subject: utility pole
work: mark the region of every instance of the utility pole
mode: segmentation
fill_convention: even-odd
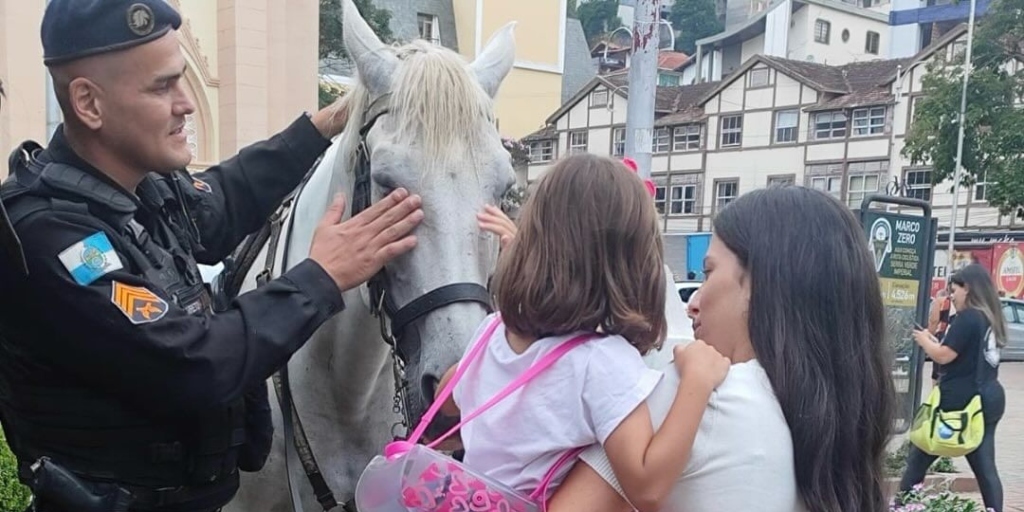
[[[660,18],[661,0],[636,0],[632,33],[633,42],[630,52],[630,62],[628,79],[629,85],[627,108],[625,154],[637,162],[639,175],[646,180],[651,177],[653,131],[660,29]]]
[[[973,36],[975,21],[976,0],[971,0],[970,5],[966,48],[963,65],[963,85],[958,122],[959,128],[956,155],[956,165],[953,178],[954,188],[954,194],[951,213],[947,251],[947,276],[952,275],[953,256],[960,188],[960,184],[962,173],[962,165],[963,147],[965,134],[967,95],[970,74],[972,69],[972,58]]]

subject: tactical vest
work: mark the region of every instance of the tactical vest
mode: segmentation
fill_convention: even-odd
[[[225,409],[187,420],[187,424],[163,425],[107,395],[77,384],[24,353],[11,353],[18,345],[1,341],[0,365],[8,366],[2,374],[10,376],[29,368],[33,375],[53,376],[3,382],[0,391],[0,408],[12,446],[24,465],[46,454],[84,478],[146,488],[223,487],[223,493],[233,495],[237,486],[238,449],[245,443],[245,406],[242,397]],[[64,164],[36,160],[40,147],[28,142],[10,156],[11,176],[0,192],[14,225],[32,213],[48,209],[83,213],[101,220],[122,243],[116,245],[124,251],[126,269],[165,291],[176,305],[197,316],[211,313],[211,298],[192,255],[201,242],[181,189],[182,177],[149,176],[137,187],[138,201],[153,213],[149,230],[135,219],[136,203],[123,192],[86,172]],[[7,326],[0,326],[0,336],[15,339],[20,335]],[[154,494],[153,500],[168,501]]]

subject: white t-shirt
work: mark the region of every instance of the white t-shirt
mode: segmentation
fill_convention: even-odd
[[[464,464],[523,493],[532,492],[557,460],[568,450],[604,442],[617,426],[648,397],[662,376],[661,372],[649,369],[644,363],[638,351],[619,335],[595,338],[570,350],[555,363],[524,386],[461,428],[461,437],[465,451]],[[454,388],[453,397],[464,416],[474,411],[498,393],[546,354],[574,335],[540,339],[532,344],[521,354],[516,354],[507,342],[504,326],[499,325],[481,355],[474,361]],[[566,463],[549,487],[549,497],[573,465]],[[490,315],[474,336],[474,343],[492,319]]]
[[[724,381],[714,393],[700,424],[688,464],[683,474],[673,487],[662,512],[713,512],[726,511],[801,512],[805,510],[798,495],[794,466],[791,433],[765,372],[757,361],[734,364]],[[662,424],[675,398],[680,376],[670,364],[665,370],[665,376],[648,400],[655,429]],[[585,451],[581,458],[622,494],[606,455],[599,446]]]

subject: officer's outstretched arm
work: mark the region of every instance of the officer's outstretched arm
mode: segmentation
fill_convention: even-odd
[[[200,234],[204,251],[195,255],[201,264],[216,264],[236,248],[244,237],[260,228],[287,194],[296,188],[318,158],[330,145],[306,116],[302,116],[282,132],[265,141],[261,141],[242,149],[239,154],[210,169],[192,176],[192,183],[183,187]]]
[[[5,290],[5,294],[19,294],[15,305],[20,329],[42,329],[37,348],[59,367],[157,414],[191,414],[232,402],[254,384],[269,377],[305,342],[322,323],[344,307],[338,287],[319,264],[307,259],[280,278],[238,298],[229,311],[212,316],[191,315],[175,305],[154,286],[122,267],[129,264],[117,238],[105,233],[95,219],[67,212],[44,211],[25,218],[19,226],[30,268],[31,281],[18,281],[14,290]]]

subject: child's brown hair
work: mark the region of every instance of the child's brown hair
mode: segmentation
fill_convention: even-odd
[[[608,158],[585,154],[562,159],[544,176],[523,208],[517,235],[500,259],[493,280],[499,311],[508,330],[519,335],[538,338],[568,334],[580,330],[622,335],[642,353],[659,346],[668,331],[665,315],[666,283],[663,259],[663,247],[655,207],[641,179],[623,164]]]

